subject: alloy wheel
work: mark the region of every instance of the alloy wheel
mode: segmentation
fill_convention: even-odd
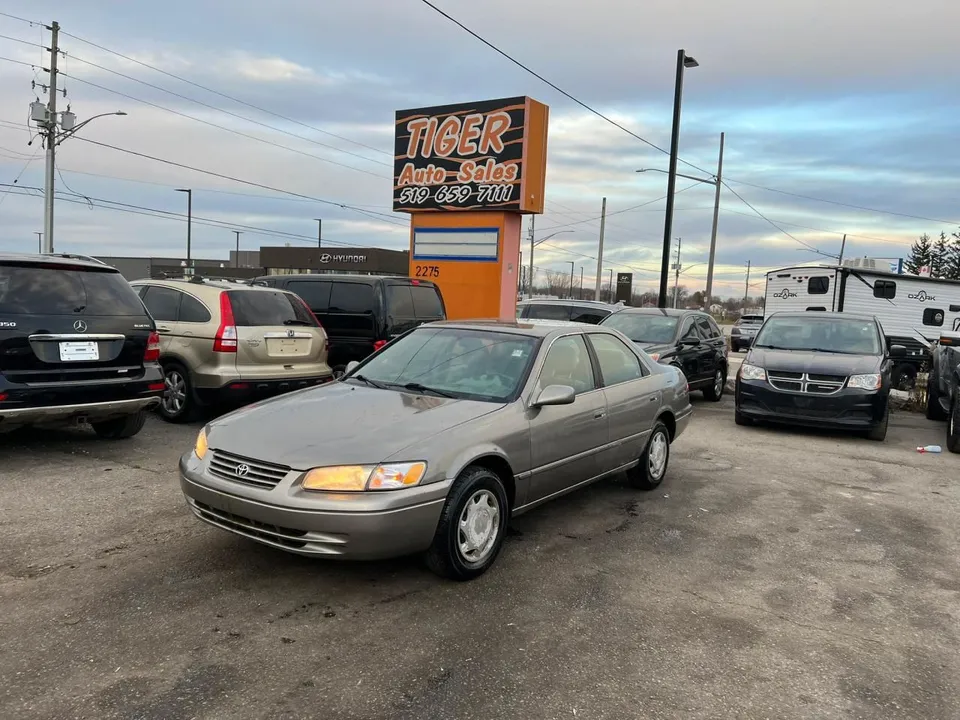
[[[164,383],[165,387],[162,402],[163,408],[166,413],[171,416],[176,416],[182,411],[186,401],[186,384],[182,375],[176,369],[172,369],[165,372]]]
[[[465,504],[460,516],[458,526],[458,545],[459,551],[464,560],[471,564],[481,564],[489,555],[495,546],[500,530],[500,506],[496,496],[490,490],[482,489],[472,494]]]

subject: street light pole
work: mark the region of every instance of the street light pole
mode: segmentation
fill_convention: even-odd
[[[609,280],[610,294],[610,298],[609,302],[612,304],[615,296],[613,286],[613,268],[608,269],[610,275]]]
[[[675,267],[674,303],[674,308],[676,309],[678,305],[679,276],[681,269],[681,264],[680,260],[681,256],[681,246],[682,238],[678,237],[677,240],[678,245],[677,248],[677,257]]]
[[[667,294],[669,267],[672,239],[672,227],[677,170],[681,109],[683,78],[685,67],[695,68],[699,65],[694,58],[687,56],[684,50],[680,48],[677,55],[677,60],[673,117],[667,193],[661,266],[661,273],[658,300],[658,307],[663,308],[667,307]]]
[[[239,258],[240,246],[240,239],[241,231],[233,231],[236,237],[236,244],[235,267],[239,269],[239,264],[240,256]]]
[[[571,264],[571,269],[569,289],[569,298],[572,299],[573,297],[572,288],[573,290],[574,273],[574,269],[575,261],[567,261]]]
[[[583,298],[583,281],[584,269],[581,264],[581,269],[579,289],[579,299],[582,300]]]
[[[721,132],[720,137],[720,144],[718,166],[716,178],[715,201],[711,237],[706,285],[706,305],[708,309],[711,303],[716,245],[721,190],[722,184],[722,171],[725,133]]]
[[[186,259],[187,265],[187,274],[191,274],[191,269],[192,265],[191,260],[192,221],[192,189],[179,188],[175,190],[187,194],[188,207],[187,232]]]

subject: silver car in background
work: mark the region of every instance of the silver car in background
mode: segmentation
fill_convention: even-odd
[[[413,329],[350,370],[339,383],[296,392],[247,407],[209,423],[180,463],[181,486],[190,508],[202,521],[271,546],[303,555],[348,559],[373,559],[425,552],[429,567],[442,576],[463,580],[479,576],[496,560],[510,518],[568,492],[620,471],[639,489],[657,488],[667,471],[671,443],[685,429],[692,411],[686,379],[678,369],[655,363],[618,332],[600,327],[487,322],[440,322]]]

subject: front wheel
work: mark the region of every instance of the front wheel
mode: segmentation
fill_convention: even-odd
[[[670,436],[667,427],[658,420],[654,427],[647,445],[638,465],[628,470],[627,475],[628,482],[635,488],[643,490],[652,490],[660,485],[666,473],[669,460],[670,448]]]
[[[709,401],[717,402],[721,399],[724,391],[726,380],[726,376],[723,368],[718,368],[715,374],[711,385],[703,390],[704,397]]]
[[[888,430],[889,410],[889,404],[884,410],[883,416],[880,423],[871,428],[866,434],[866,437],[871,440],[880,442],[884,441]]]
[[[960,390],[954,396],[952,401],[948,419],[946,444],[948,449],[951,453],[960,453]]]
[[[91,424],[94,430],[99,437],[106,439],[126,439],[132,437],[140,432],[144,425],[146,420],[146,412],[142,410],[132,415],[100,422],[95,422]]]
[[[947,413],[945,413],[940,402],[940,398],[937,379],[932,374],[928,377],[927,386],[927,394],[925,412],[927,419],[941,421],[947,419]]]
[[[743,414],[739,409],[735,409],[734,417],[736,425],[741,426],[750,426],[753,424],[752,420]]]
[[[165,420],[172,423],[182,423],[190,421],[194,416],[196,408],[196,403],[193,390],[188,371],[180,364],[171,362],[163,366],[164,380],[164,391],[158,411],[161,417]]]
[[[470,580],[484,573],[494,562],[501,549],[509,517],[509,504],[505,488],[500,477],[487,468],[472,466],[463,471],[452,486],[440,518],[433,542],[426,555],[427,566],[439,576],[460,581]]]

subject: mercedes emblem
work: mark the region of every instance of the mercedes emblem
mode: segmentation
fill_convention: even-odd
[[[73,325],[74,330],[78,332],[85,332],[88,328],[87,323],[82,320],[77,320]]]
[[[235,470],[235,474],[239,477],[245,477],[249,473],[250,469],[248,465],[244,464],[239,464]]]

